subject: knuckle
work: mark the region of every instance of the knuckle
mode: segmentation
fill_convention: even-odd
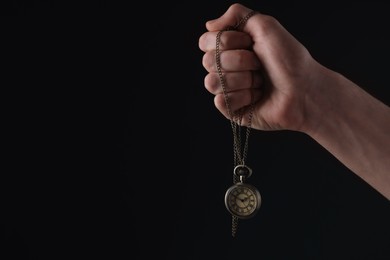
[[[209,33],[207,32],[203,34],[199,37],[198,44],[199,49],[201,49],[203,51],[207,51],[208,49],[208,44],[209,40],[207,40],[211,37],[209,37]]]
[[[259,18],[259,22],[258,24],[259,28],[258,28],[260,33],[264,35],[268,35],[271,32],[277,27],[279,23],[275,17],[268,15],[263,15]]]
[[[216,93],[219,87],[218,80],[214,73],[210,73],[205,77],[204,82],[204,84],[207,90],[212,93]]]
[[[243,5],[242,5],[238,3],[232,3],[234,4],[230,5],[229,10],[230,11],[234,13],[241,11],[243,9]]]
[[[205,76],[204,80],[204,84],[207,90],[208,88],[209,92],[211,90],[212,82],[211,77],[210,75],[212,74],[209,74]]]
[[[212,70],[213,62],[213,58],[210,52],[206,52],[203,56],[202,60],[202,64],[205,69],[210,72]]]

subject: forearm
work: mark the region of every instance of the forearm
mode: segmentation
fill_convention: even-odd
[[[390,199],[390,108],[341,75],[328,71],[324,74],[330,75],[332,81],[324,81],[324,84],[319,87],[320,91],[316,90],[317,94],[308,96],[307,101],[307,109],[312,111],[312,113],[308,112],[308,126],[305,132],[308,134],[331,153],[347,167],[388,199]]]

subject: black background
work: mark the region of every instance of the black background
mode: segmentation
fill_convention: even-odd
[[[248,159],[254,173],[250,180],[262,192],[263,204],[256,218],[240,222],[238,237],[232,239],[230,235],[230,217],[223,204],[224,193],[231,184],[232,170],[232,140],[229,122],[214,108],[212,95],[204,89],[203,80],[206,73],[201,63],[203,53],[198,49],[198,39],[205,30],[205,22],[222,14],[233,1],[210,1],[139,3],[108,1],[55,2],[51,1],[10,1],[2,3],[3,81],[3,121],[5,158],[3,219],[5,230],[4,259],[148,259],[155,257],[166,259],[234,259],[248,257],[260,259],[390,259],[390,209],[388,201],[347,169],[331,155],[306,135],[290,131],[270,132],[252,131]],[[316,1],[312,3],[272,1],[242,1],[250,8],[275,16],[323,64],[345,75],[386,104],[390,104],[388,77],[389,43],[389,4],[377,1],[352,3]]]

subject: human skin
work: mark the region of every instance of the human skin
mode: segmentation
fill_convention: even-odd
[[[375,98],[352,81],[339,73],[322,65],[311,56],[310,52],[273,17],[258,12],[250,18],[240,31],[224,31],[221,36],[220,49],[220,60],[232,111],[236,111],[249,105],[254,96],[255,102],[251,128],[265,131],[278,130],[290,130],[302,132],[310,136],[337,158],[341,162],[390,201],[390,107]],[[217,32],[235,24],[252,10],[238,3],[232,5],[219,18],[206,22],[206,32],[199,37],[199,47],[204,53],[202,63],[207,72],[204,83],[207,90],[215,95],[214,103],[216,107],[226,118],[230,119],[217,71],[215,53]],[[248,109],[241,120],[244,125],[248,123]]]

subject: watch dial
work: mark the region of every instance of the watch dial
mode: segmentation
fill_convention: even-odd
[[[225,195],[225,204],[229,212],[235,216],[239,218],[250,218],[254,216],[259,208],[261,204],[261,198],[260,194],[256,188],[248,184],[240,183],[234,185],[228,189]]]

